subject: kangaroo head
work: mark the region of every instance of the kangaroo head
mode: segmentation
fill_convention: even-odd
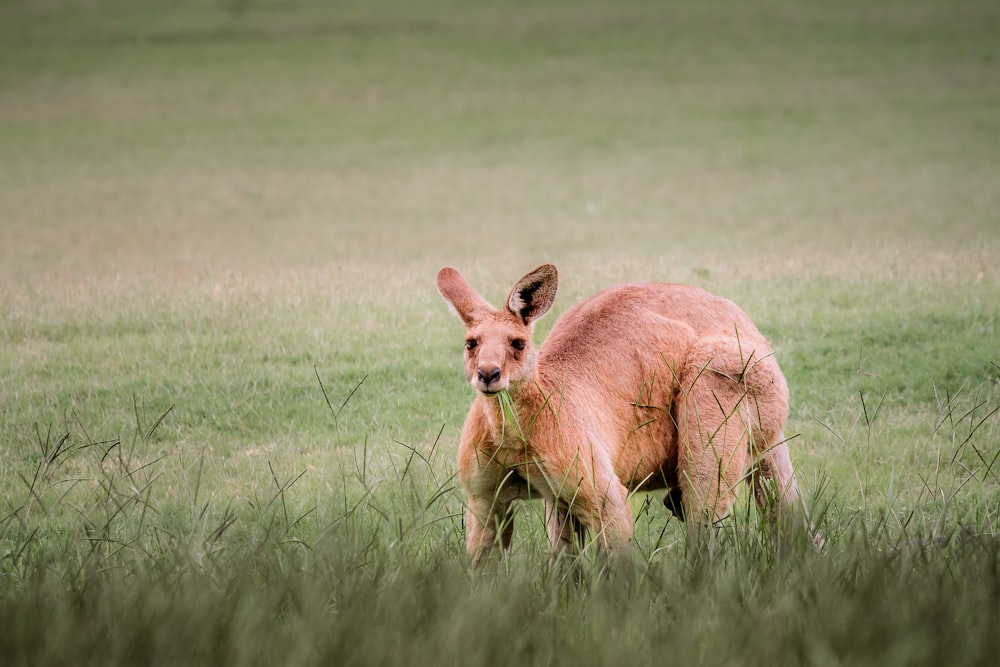
[[[456,269],[447,266],[440,270],[437,277],[438,289],[453,311],[462,319],[466,326],[465,357],[465,374],[472,386],[484,395],[490,396],[509,388],[515,389],[534,377],[536,353],[532,341],[533,322],[545,314],[553,304],[557,288],[557,271],[554,265],[544,264],[521,278],[515,285],[502,308],[496,309],[477,293]]]

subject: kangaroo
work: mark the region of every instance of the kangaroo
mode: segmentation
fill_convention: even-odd
[[[630,542],[633,532],[630,492],[666,489],[664,504],[681,520],[715,523],[728,515],[740,482],[747,479],[762,510],[779,512],[797,503],[798,491],[783,431],[788,414],[789,390],[767,341],[741,309],[730,301],[693,287],[661,283],[628,283],[611,287],[570,308],[560,317],[539,349],[532,342],[533,324],[553,306],[559,281],[556,266],[545,263],[518,280],[500,310],[492,307],[455,268],[443,267],[436,276],[439,293],[466,325],[464,371],[476,394],[461,431],[457,471],[469,504],[466,517],[467,551],[478,562],[499,545],[509,549],[513,532],[512,501],[542,497],[552,555],[577,552],[591,532],[601,553],[614,553]]]

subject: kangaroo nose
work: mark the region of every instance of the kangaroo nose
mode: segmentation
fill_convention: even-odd
[[[491,369],[485,369],[481,368],[477,369],[478,378],[487,386],[500,379],[501,372],[499,367],[494,367]]]

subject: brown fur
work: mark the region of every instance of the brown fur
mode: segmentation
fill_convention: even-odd
[[[446,267],[437,274],[438,290],[466,324],[465,376],[478,391],[463,427],[458,460],[459,475],[469,503],[466,521],[468,552],[479,560],[499,542],[508,548],[513,530],[512,500],[533,497],[543,498],[552,552],[575,551],[590,529],[603,550],[612,550],[630,541],[634,528],[628,496],[631,491],[667,489],[663,502],[682,518],[714,523],[729,513],[740,480],[753,480],[756,501],[765,509],[776,498],[780,508],[795,503],[798,493],[782,431],[788,414],[788,387],[766,340],[736,304],[693,287],[658,283],[632,283],[613,286],[564,312],[538,351],[531,345],[532,324],[552,306],[557,288],[557,269],[546,263],[519,280],[502,308],[496,309],[486,302],[455,269]],[[507,388],[515,409],[516,425],[505,416],[496,393]]]

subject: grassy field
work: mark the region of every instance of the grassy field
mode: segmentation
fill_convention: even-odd
[[[0,4],[0,659],[6,665],[645,664],[977,665],[1000,655],[1000,83],[1000,7],[983,0],[882,2],[542,2],[237,0],[166,2],[14,0]],[[454,476],[458,433],[472,393],[461,375],[462,329],[435,291],[435,272],[455,264],[492,300],[503,298],[515,279],[545,260],[560,266],[560,295],[537,338],[574,302],[615,281],[652,279],[695,284],[739,302],[772,342],[791,387],[792,457],[827,546],[819,553],[800,535],[772,544],[745,498],[716,535],[691,537],[652,497],[636,496],[633,562],[608,572],[588,555],[583,582],[566,582],[548,568],[540,506],[524,505],[510,558],[473,572],[464,558],[463,499]]]

